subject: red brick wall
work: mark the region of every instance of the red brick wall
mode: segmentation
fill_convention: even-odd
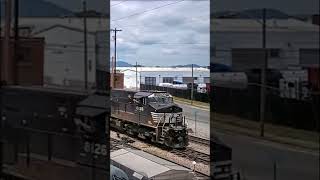
[[[123,89],[124,87],[124,74],[122,73],[116,73],[116,83],[114,88],[113,75],[113,73],[111,73],[110,82],[110,86],[113,88],[119,89]]]
[[[44,38],[22,38],[19,40],[18,51],[18,61],[14,63],[14,43],[12,40],[10,45],[11,53],[10,51],[11,62],[16,64],[14,65],[12,70],[12,74],[15,78],[18,85],[43,85],[44,62]],[[1,41],[0,48],[1,55],[0,57],[2,62],[2,38]],[[3,66],[0,68],[4,68]]]

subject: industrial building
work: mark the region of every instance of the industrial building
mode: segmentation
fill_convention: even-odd
[[[261,68],[264,60],[262,24],[261,19],[248,18],[244,19],[220,18],[211,19],[211,51],[211,63],[218,63],[230,66],[233,70],[240,71],[251,69]],[[311,23],[289,18],[290,19],[266,19],[266,47],[268,50],[268,68],[275,69],[285,69],[291,66],[298,66],[311,67],[319,64],[319,26]]]
[[[117,70],[122,73],[124,73],[124,87],[127,88],[135,88],[135,87],[139,88],[141,84],[150,85],[154,85],[158,86],[161,83],[173,83],[173,81],[181,82],[182,83],[187,84],[192,82],[192,68],[190,67],[152,67],[138,67],[137,69],[134,67],[118,67]],[[193,69],[194,83],[203,84],[210,83],[210,70],[206,68],[198,67]]]
[[[84,59],[85,58],[84,51],[84,31],[83,18],[73,17],[23,17],[19,19],[20,37],[27,38],[43,38],[44,46],[43,63],[43,72],[41,76],[44,85],[67,86],[77,88],[84,87],[84,78],[85,74]],[[107,19],[103,17],[90,17],[87,21],[87,77],[88,89],[96,88],[96,78],[104,78],[108,75],[103,74],[103,77],[97,77],[96,68],[109,73],[109,59],[108,55],[109,47],[109,32],[105,32],[109,25]],[[106,84],[109,80],[107,78],[105,82]]]

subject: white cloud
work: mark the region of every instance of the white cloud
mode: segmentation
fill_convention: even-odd
[[[143,1],[127,1],[111,8],[111,28],[117,27],[123,30],[116,35],[120,40],[117,48],[119,56],[129,63],[134,63],[138,60],[140,64],[149,65],[163,65],[186,64],[194,63],[202,65],[209,65],[209,44],[202,43],[209,43],[209,0],[207,1],[185,1],[168,6],[139,15],[117,21],[112,21],[116,19],[125,17],[136,13],[145,11],[166,4],[174,2],[175,1],[153,1],[149,2]],[[113,41],[111,45],[113,48]]]
[[[162,53],[164,54],[171,55],[175,55],[180,53],[176,50],[172,49],[168,49],[164,48],[163,50],[162,48]]]

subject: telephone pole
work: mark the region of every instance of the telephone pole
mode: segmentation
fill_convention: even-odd
[[[87,68],[88,55],[87,50],[87,16],[86,18],[87,14],[87,7],[86,0],[83,0],[83,18],[84,24],[83,22],[84,28],[83,26],[84,30],[84,86],[86,91],[88,88],[88,78],[87,73],[88,75]]]
[[[138,69],[138,63],[136,61],[136,92],[138,90],[137,85],[138,87],[138,72],[137,67]]]
[[[14,53],[14,61],[13,72],[16,72],[16,66],[15,66],[18,61],[19,43],[19,0],[15,0],[14,5],[14,11],[15,15],[14,18],[15,18],[14,23]],[[13,75],[13,80],[14,84],[17,84],[17,73],[12,73]]]
[[[193,96],[194,91],[193,93],[194,89],[194,76],[193,69],[194,65],[192,63],[192,81],[191,94],[191,105],[193,105],[193,98],[194,94]]]
[[[1,73],[3,73],[2,80],[7,84],[11,84],[13,83],[12,74],[12,63],[11,58],[9,58],[10,43],[11,25],[11,7],[11,0],[5,0],[5,13],[4,32],[3,43],[2,66]]]
[[[264,127],[265,115],[266,93],[266,73],[268,66],[268,51],[266,48],[266,10],[264,7],[262,14],[263,18],[262,29],[262,45],[264,57],[263,64],[261,72],[261,80],[260,105],[260,136],[263,137],[264,137]]]
[[[116,84],[116,68],[117,52],[117,48],[116,50],[117,44],[117,32],[123,31],[120,29],[114,28],[116,29],[111,29],[112,32],[114,32],[114,61],[115,67],[114,65],[113,80],[113,88],[115,88]]]

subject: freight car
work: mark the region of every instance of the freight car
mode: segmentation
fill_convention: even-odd
[[[188,144],[188,140],[187,127],[182,112],[182,108],[175,104],[171,95],[165,92],[159,91],[140,91],[140,92],[124,90],[114,89],[111,94],[111,116],[110,127],[111,127],[146,140],[164,145],[170,148],[185,148]]]

